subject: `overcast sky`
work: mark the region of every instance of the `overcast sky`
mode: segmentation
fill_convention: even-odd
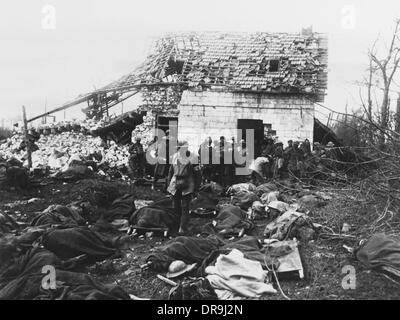
[[[258,0],[239,1],[235,0],[148,0],[144,1],[118,0],[109,1],[101,0],[1,0],[0,12],[0,119],[20,116],[22,104],[27,107],[28,117],[43,112],[46,104],[48,109],[56,107],[82,94],[104,85],[134,69],[147,55],[150,43],[159,35],[171,31],[203,31],[207,30],[236,31],[266,31],[299,32],[301,28],[312,25],[314,31],[327,33],[329,38],[329,61],[328,90],[325,104],[335,110],[343,110],[347,101],[350,109],[358,104],[358,91],[352,84],[363,77],[368,61],[366,52],[379,34],[389,37],[396,17],[400,17],[400,0],[371,0],[323,0],[282,0],[278,1]],[[55,9],[55,20],[49,19],[51,8]],[[80,113],[78,108],[67,113]]]

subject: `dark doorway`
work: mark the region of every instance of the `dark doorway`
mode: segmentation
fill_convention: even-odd
[[[172,138],[170,136],[175,134],[175,141],[177,140],[178,128],[178,118],[176,117],[171,117],[157,116],[156,119],[156,128],[163,131],[165,136]],[[166,148],[166,155],[170,155],[174,154],[176,150],[171,150],[171,153],[170,150],[170,141],[168,138]],[[169,157],[167,157],[167,164],[169,164]]]
[[[169,136],[169,132],[170,133],[175,132],[177,133],[177,128],[178,118],[176,117],[171,117],[157,116],[156,127],[157,128],[163,131],[166,136]]]
[[[238,119],[238,129],[241,129],[241,133],[239,133],[238,141],[243,138],[246,142],[246,145],[249,145],[250,142],[246,140],[246,129],[253,129],[254,131],[254,156],[255,158],[260,156],[261,150],[261,146],[263,141],[264,131],[263,121],[261,120],[245,119]]]

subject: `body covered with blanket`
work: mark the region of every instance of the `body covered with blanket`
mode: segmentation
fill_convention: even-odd
[[[39,248],[33,248],[20,256],[16,259],[10,259],[8,263],[4,260],[1,261],[2,266],[0,276],[0,300],[54,299],[82,300],[115,299],[130,299],[128,294],[121,288],[115,285],[104,285],[85,273],[74,272],[70,270],[76,267],[74,261],[64,261],[59,258],[53,253],[45,249]],[[43,280],[46,274],[42,272],[44,266],[53,266],[55,271],[54,275],[55,285],[48,288],[43,286]]]
[[[166,271],[171,263],[176,260],[181,260],[188,264],[197,263],[202,263],[203,259],[207,257],[212,251],[217,249],[225,243],[222,240],[216,236],[211,235],[205,238],[197,237],[180,236],[171,240],[164,245],[156,249],[156,251],[149,255],[146,260],[152,263],[153,269],[161,271]]]
[[[262,268],[260,262],[252,260],[246,259],[241,251],[234,249],[227,255],[220,255],[217,259],[215,265],[206,267],[207,278],[214,289],[217,295],[220,300],[233,299],[237,299],[242,297],[255,298],[259,298],[261,295],[269,293],[277,293],[270,283],[265,283],[266,279],[266,273]]]

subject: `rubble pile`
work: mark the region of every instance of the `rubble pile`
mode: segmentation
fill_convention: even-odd
[[[18,133],[5,140],[4,144],[0,144],[0,157],[7,159],[15,158],[14,154],[19,149],[20,145],[23,140],[23,135]]]
[[[118,167],[127,165],[127,161],[129,154],[127,146],[121,146],[112,141],[108,148],[100,137],[93,137],[92,135],[79,132],[65,131],[67,132],[45,134],[41,134],[39,138],[36,142],[37,150],[32,153],[32,165],[33,169],[38,168],[49,168],[55,171],[64,170],[73,159],[89,158],[95,154],[101,154],[101,159],[97,162],[106,164],[110,168]],[[26,149],[20,147],[23,140],[23,134],[16,134],[10,138],[0,146],[0,156],[7,160],[15,158],[27,165]]]
[[[141,138],[141,142],[146,150],[146,148],[147,148],[153,139],[154,135],[154,129],[153,131],[155,120],[155,114],[151,113],[152,112],[148,112],[146,113],[148,114],[143,117],[143,123],[136,126],[136,127],[132,132],[132,138],[139,137]]]
[[[105,120],[97,121],[89,119],[83,120],[61,121],[59,122],[41,125],[37,128],[37,132],[44,135],[55,134],[63,132],[78,132],[87,133],[103,125]]]

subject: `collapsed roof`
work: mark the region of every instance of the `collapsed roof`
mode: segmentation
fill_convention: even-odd
[[[322,101],[325,93],[327,82],[327,41],[324,35],[310,32],[306,33],[232,33],[206,32],[204,33],[187,33],[169,34],[156,41],[153,50],[144,63],[127,75],[99,90],[99,91],[126,90],[138,86],[164,84],[182,84],[189,88],[200,87],[222,88],[226,90],[239,91],[262,91],[274,93],[301,93],[314,95],[318,101]]]
[[[83,110],[89,117],[102,116],[105,111],[144,89],[149,90],[158,90],[161,86],[179,87],[179,91],[186,89],[197,89],[209,88],[214,90],[279,93],[291,93],[307,95],[315,101],[323,102],[327,85],[327,40],[324,34],[315,33],[308,29],[303,29],[302,33],[267,33],[263,32],[253,33],[192,32],[167,34],[156,41],[150,54],[143,63],[130,73],[102,88],[82,96],[60,107],[28,120],[32,121],[57,111],[63,110],[77,104],[87,101],[89,107]]]
[[[106,125],[102,127],[92,130],[92,134],[96,136],[100,136],[104,138],[104,139],[108,138],[113,140],[118,143],[125,144],[131,142],[131,132],[135,129],[137,125],[143,123],[143,118],[144,114],[140,114],[132,111],[131,112],[127,112],[116,118]]]

